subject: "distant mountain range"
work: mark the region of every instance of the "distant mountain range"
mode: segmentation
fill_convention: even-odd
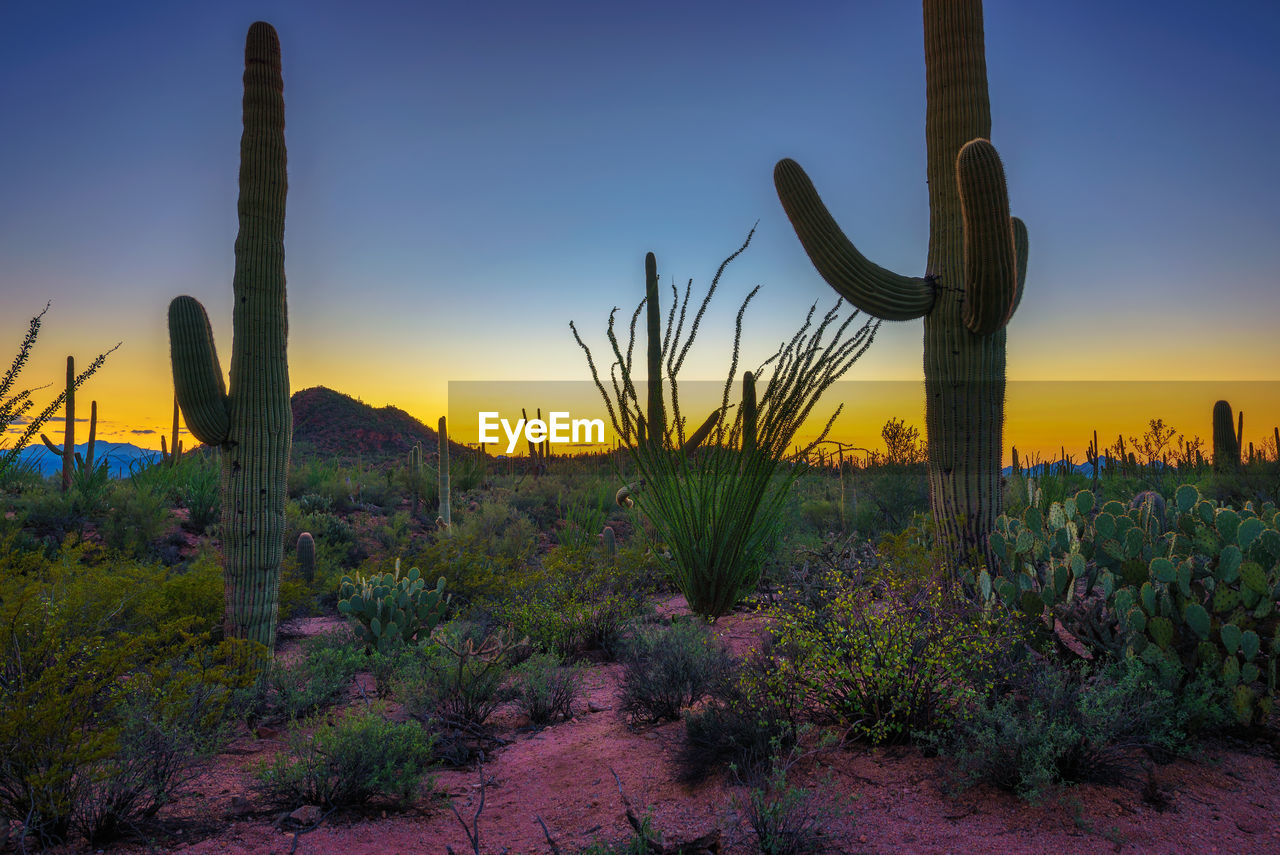
[[[1089,462],[1071,464],[1076,473],[1092,476],[1093,466]],[[1060,460],[1055,462],[1049,462],[1051,473],[1057,474],[1065,461]],[[1099,458],[1099,465],[1100,471],[1105,469],[1112,460],[1104,455]],[[1012,474],[1012,466],[1002,469],[1003,476],[1008,476]],[[1043,467],[1043,462],[1034,467],[1038,473]],[[1165,464],[1155,460],[1154,465],[1159,468]],[[1020,468],[1026,475],[1028,467],[1024,465]]]
[[[360,456],[368,461],[405,454],[415,443],[422,443],[424,452],[431,454],[438,450],[438,433],[398,408],[391,406],[375,408],[349,396],[324,387],[313,387],[295,392],[291,398],[294,427],[293,442],[295,459],[312,456],[321,456],[351,459]],[[160,459],[160,451],[141,448],[130,443],[98,441],[95,445],[95,463],[106,459],[111,477],[128,477],[131,466],[147,465]],[[45,477],[57,475],[61,471],[62,459],[37,442],[19,453],[19,462],[35,466]],[[83,456],[87,451],[87,442],[74,446]],[[456,443],[450,443],[455,454],[467,449]],[[184,443],[194,443],[193,439],[186,433]]]
[[[111,477],[126,477],[130,475],[130,464],[136,468],[141,465],[146,465],[160,459],[160,451],[152,449],[144,449],[129,443],[98,441],[95,444],[95,466],[106,460]],[[17,464],[34,466],[45,477],[56,475],[62,471],[62,458],[52,453],[42,443],[25,447],[19,454]],[[87,442],[75,445],[75,449],[83,456],[87,453]]]

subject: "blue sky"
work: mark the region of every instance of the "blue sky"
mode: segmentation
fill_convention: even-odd
[[[644,252],[655,251],[663,277],[703,284],[758,220],[756,240],[731,269],[688,376],[719,377],[737,302],[753,284],[765,286],[747,325],[747,351],[763,355],[795,328],[811,301],[832,299],[786,222],[771,185],[772,163],[786,155],[803,163],[847,233],[874,261],[907,274],[923,273],[928,212],[924,172],[924,70],[919,4],[903,2],[736,3],[730,16],[707,3],[232,3],[12,3],[0,10],[0,187],[0,334],[15,348],[30,316],[54,300],[25,381],[57,383],[67,352],[83,363],[119,340],[125,343],[86,390],[121,428],[165,427],[172,404],[164,310],[171,296],[189,292],[205,302],[228,360],[243,39],[253,20],[271,21],[282,36],[290,184],[286,233],[293,386],[327,385],[377,404],[394,403],[433,424],[450,380],[587,378],[567,321],[600,331],[612,305],[633,306],[642,294]],[[1009,368],[1012,379],[1278,379],[1280,116],[1280,3],[1023,2],[988,0],[984,7],[994,140],[1005,161],[1013,210],[1030,227],[1031,257],[1025,298],[1009,330]],[[920,321],[887,325],[850,378],[913,380],[921,373]]]

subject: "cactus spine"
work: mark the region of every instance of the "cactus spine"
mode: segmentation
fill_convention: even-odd
[[[1240,455],[1239,432],[1234,424],[1232,409],[1228,401],[1220,400],[1214,404],[1212,421],[1214,454],[1213,467],[1215,471],[1222,472],[1238,470],[1240,466]]]
[[[309,585],[314,582],[316,563],[316,549],[313,536],[308,532],[303,532],[299,536],[296,546],[299,573],[302,579]]]
[[[1006,327],[1022,296],[1028,247],[1026,227],[1010,214],[1003,168],[990,140],[990,124],[981,0],[923,0],[927,94],[926,128],[930,231],[925,277],[899,276],[867,260],[842,233],[801,168],[789,158],[778,162],[774,174],[778,195],[806,251],[825,280],[860,309],[885,320],[924,318],[924,360],[928,463],[932,511],[952,565],[965,564],[975,552],[991,560],[986,538],[1002,509],[1000,474],[1005,387]]]
[[[222,448],[222,532],[227,636],[255,641],[273,650],[278,612],[278,590],[283,543],[286,478],[292,431],[287,354],[287,323],[283,236],[287,186],[283,91],[279,39],[271,25],[259,21],[251,26],[246,37],[239,198],[239,231],[235,246],[233,333],[229,394],[216,352],[209,321],[203,306],[191,296],[178,296],[169,306],[169,326],[175,389],[189,431],[203,443]]]
[[[451,528],[450,464],[449,455],[449,444],[446,417],[441,416],[438,423],[438,451],[439,460],[438,471],[439,515],[436,523],[443,531],[450,532]]]

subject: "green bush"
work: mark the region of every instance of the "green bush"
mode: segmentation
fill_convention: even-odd
[[[185,479],[178,491],[179,500],[188,511],[187,529],[197,534],[202,534],[221,521],[221,474],[218,462],[211,459],[198,459],[188,463],[184,460],[182,467],[185,471]]]
[[[411,715],[425,721],[434,721],[447,728],[474,729],[481,728],[497,708],[514,697],[514,691],[507,679],[516,646],[498,634],[489,636],[479,644],[466,635],[465,628],[452,624],[439,628],[429,644],[423,646],[416,674],[406,673],[396,690]]]
[[[767,770],[779,752],[791,750],[799,736],[798,705],[773,680],[775,672],[773,658],[758,651],[712,687],[710,699],[698,709],[685,712],[685,740],[680,753],[680,778],[687,783],[699,783],[715,770],[730,768],[749,780],[756,780]]]
[[[258,771],[258,789],[270,800],[285,807],[309,804],[332,808],[360,805],[378,796],[402,801],[414,795],[432,763],[434,739],[416,723],[393,723],[386,720],[378,706],[347,713],[334,724],[320,724],[310,736],[302,724],[295,724],[290,735],[289,750]]]
[[[515,681],[514,691],[516,703],[534,725],[544,725],[559,720],[572,718],[573,713],[572,706],[581,693],[583,677],[581,669],[571,666],[564,666],[556,656],[545,654],[535,654],[514,669]]]
[[[731,659],[704,622],[682,621],[669,626],[644,628],[637,631],[626,641],[621,658],[624,666],[620,691],[621,708],[635,720],[661,721],[678,719],[682,710],[695,704],[728,678],[731,671]]]
[[[154,544],[173,522],[169,504],[163,491],[159,487],[144,483],[117,482],[112,492],[112,508],[98,528],[107,546],[123,554],[144,557],[150,554]]]
[[[577,659],[592,653],[609,660],[617,657],[627,624],[653,610],[646,594],[648,586],[635,570],[635,565],[622,559],[610,564],[595,548],[573,550],[558,546],[543,556],[541,573],[536,573],[526,586],[512,591],[510,597],[493,606],[494,617],[511,627],[516,636],[528,636],[533,647],[565,659]]]
[[[851,732],[876,743],[906,741],[916,732],[940,728],[982,685],[994,675],[975,673],[975,663],[991,663],[1000,651],[1019,643],[1012,626],[993,612],[983,615],[957,591],[929,579],[870,588],[861,579],[836,577],[832,583],[833,596],[823,605],[774,606],[768,610],[774,634],[790,655],[776,658],[776,679],[805,687],[818,714],[851,727]]]
[[[118,584],[103,593],[93,584],[94,568],[58,563],[42,566],[39,554],[24,558],[10,554],[0,557],[0,581],[6,593],[0,605],[0,692],[0,821],[23,823],[25,838],[43,844],[66,842],[76,832],[95,842],[108,839],[155,813],[185,779],[193,762],[217,740],[229,692],[247,682],[247,675],[231,666],[236,643],[213,644],[208,633],[195,632],[195,619],[173,620],[137,635],[119,628],[131,619],[134,604],[117,598]],[[69,553],[79,558],[84,549]]]
[[[834,813],[819,802],[817,793],[813,790],[796,787],[788,782],[786,764],[774,763],[755,785],[750,787],[746,797],[735,801],[752,833],[757,850],[762,855],[799,855],[830,852],[828,829]]]
[[[410,556],[409,562],[445,576],[455,599],[468,603],[500,601],[522,585],[530,563],[536,551],[538,533],[529,519],[503,500],[482,503],[478,510],[460,518],[456,511],[451,535],[441,537],[421,552]]]
[[[293,721],[310,716],[342,700],[351,686],[355,675],[367,667],[366,658],[354,638],[336,633],[309,639],[303,642],[301,656],[290,665],[274,659],[259,680],[237,693],[233,703],[239,717],[251,722],[281,718]]]
[[[951,778],[961,788],[984,781],[1034,801],[1057,784],[1114,779],[1134,763],[1133,752],[1139,749],[1173,752],[1183,747],[1190,712],[1165,688],[1152,680],[1150,672],[1137,660],[1122,664],[1113,663],[1092,672],[1087,666],[1068,667],[1045,661],[1023,669],[1004,692],[991,694],[954,723],[949,732],[934,739],[941,753],[951,759]]]

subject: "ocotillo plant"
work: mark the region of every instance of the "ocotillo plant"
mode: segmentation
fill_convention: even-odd
[[[1234,471],[1240,469],[1240,452],[1239,433],[1233,422],[1232,409],[1228,401],[1220,400],[1214,404],[1212,422],[1214,455],[1213,462],[1214,470],[1220,472]]]
[[[438,475],[439,513],[436,524],[447,533],[451,533],[450,461],[449,444],[446,417],[440,416],[438,424]]]
[[[178,399],[175,392],[173,412],[172,441],[167,444],[164,436],[161,434],[161,452],[162,462],[174,467],[182,456],[182,442],[180,438],[180,412]]]
[[[743,316],[758,287],[746,296],[738,313],[730,362],[720,408],[686,441],[679,411],[678,373],[725,267],[746,248],[748,241],[721,264],[690,326],[686,326],[692,286],[672,304],[665,331],[646,329],[650,342],[659,341],[659,367],[665,363],[665,384],[650,384],[664,393],[663,408],[650,407],[646,419],[632,371],[638,318],[647,303],[654,312],[651,288],[632,316],[629,341],[623,346],[615,330],[616,308],[610,315],[606,332],[614,360],[609,372],[612,394],[604,385],[591,352],[572,321],[569,328],[585,354],[591,375],[604,401],[614,430],[624,441],[637,478],[616,493],[617,504],[627,507],[637,505],[653,524],[658,539],[670,550],[671,570],[692,611],[712,619],[727,613],[759,581],[763,558],[774,542],[786,488],[801,470],[797,465],[784,466],[793,438],[824,391],[869,347],[878,324],[871,322],[849,331],[859,312],[839,320],[841,304],[815,319],[816,305],[811,308],[801,329],[759,367],[772,366],[763,394],[756,395],[756,372],[746,372],[741,406],[730,416],[729,396],[737,379]],[[793,457],[801,460],[825,438],[835,415],[819,436]],[[647,285],[653,279],[652,253],[646,260]],[[694,440],[705,443],[694,453]]]
[[[927,172],[930,207],[930,234],[924,277],[904,277],[872,263],[845,237],[802,169],[791,159],[780,160],[774,171],[775,185],[785,210],[811,260],[826,281],[859,308],[885,320],[924,319],[924,360],[928,460],[931,506],[941,540],[953,567],[969,563],[974,553],[991,560],[986,538],[1002,509],[1000,461],[1005,393],[1006,327],[1022,296],[1028,249],[1027,231],[1020,220],[1011,219],[1003,168],[990,139],[990,123],[981,0],[924,0]]]
[[[225,636],[256,641],[273,650],[278,612],[278,590],[283,543],[286,478],[292,431],[286,339],[287,325],[283,235],[287,186],[283,91],[279,37],[270,25],[259,21],[251,26],[246,39],[239,195],[239,231],[235,246],[233,337],[229,391],[216,352],[210,324],[203,306],[191,296],[177,297],[169,306],[169,327],[175,388],[188,429],[200,442],[222,448],[222,540],[226,607]]]
[[[15,421],[23,419],[27,425],[16,440],[0,451],[0,473],[5,472],[31,440],[39,433],[45,424],[64,403],[68,392],[73,392],[101,367],[108,355],[119,347],[120,343],[96,357],[86,370],[74,378],[62,392],[39,413],[33,416],[25,415],[35,406],[31,395],[32,389],[14,390],[14,384],[26,363],[37,339],[43,317],[49,308],[48,302],[44,309],[30,321],[28,330],[11,365],[0,377],[0,435]]]

